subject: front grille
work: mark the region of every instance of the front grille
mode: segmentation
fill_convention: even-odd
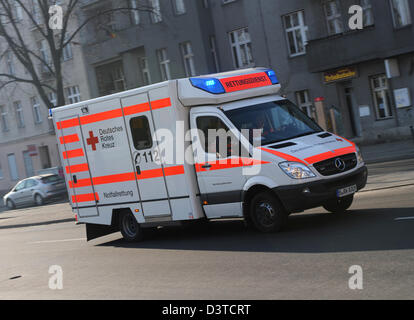
[[[322,175],[325,176],[329,176],[346,172],[356,167],[357,165],[357,158],[355,153],[351,153],[345,155],[328,159],[314,164],[315,169]],[[345,166],[343,170],[337,168],[335,164],[336,159],[340,159],[344,162]]]

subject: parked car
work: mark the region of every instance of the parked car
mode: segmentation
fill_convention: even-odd
[[[57,167],[54,167],[45,169],[41,169],[37,171],[36,170],[36,175],[38,175],[53,174],[58,175],[64,179],[63,167],[61,166]]]
[[[18,182],[16,186],[8,193],[3,198],[4,203],[9,209],[13,209],[18,206],[34,204],[35,205],[43,205],[46,201],[57,198],[62,198],[67,196],[67,192],[65,182],[59,175],[53,174],[44,174],[25,179]]]

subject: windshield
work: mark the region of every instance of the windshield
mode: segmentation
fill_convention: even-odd
[[[279,142],[286,140],[308,135],[323,131],[319,126],[297,107],[288,100],[277,101],[254,105],[225,112],[226,115],[233,123],[249,140],[254,146],[262,145],[266,145]],[[255,137],[253,142],[253,129],[262,129],[262,133],[260,137]]]

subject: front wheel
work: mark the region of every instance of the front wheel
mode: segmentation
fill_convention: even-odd
[[[43,205],[44,201],[43,197],[41,195],[37,194],[36,194],[34,198],[35,203],[38,207],[39,206]]]
[[[267,233],[280,231],[287,222],[287,215],[286,211],[273,193],[269,192],[262,192],[253,197],[250,206],[250,217],[256,229],[261,232]]]
[[[328,211],[335,214],[340,214],[346,212],[348,208],[349,209],[353,202],[354,196],[355,195],[350,195],[352,196],[349,196],[332,200],[325,204],[323,207]]]
[[[8,209],[10,210],[15,209],[16,206],[15,205],[13,201],[9,199],[8,199],[6,203]]]
[[[122,234],[124,239],[129,242],[134,242],[139,241],[143,239],[143,232],[136,219],[132,213],[128,211],[122,212],[119,221],[119,228]]]

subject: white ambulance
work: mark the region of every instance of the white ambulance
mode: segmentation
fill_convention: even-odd
[[[359,150],[355,144],[339,136],[326,132],[292,103],[279,95],[280,86],[274,70],[255,68],[192,78],[173,80],[53,109],[53,118],[71,204],[79,223],[85,223],[88,241],[119,230],[127,241],[142,239],[143,229],[178,224],[189,221],[239,217],[263,232],[279,231],[283,226],[289,214],[321,206],[331,212],[344,212],[351,206],[354,194],[366,185],[367,170]],[[211,130],[220,130],[229,133],[225,152],[217,152],[218,139],[209,139]],[[166,152],[160,148],[165,143],[159,132],[171,132],[168,144],[174,151],[174,161],[166,161]]]

